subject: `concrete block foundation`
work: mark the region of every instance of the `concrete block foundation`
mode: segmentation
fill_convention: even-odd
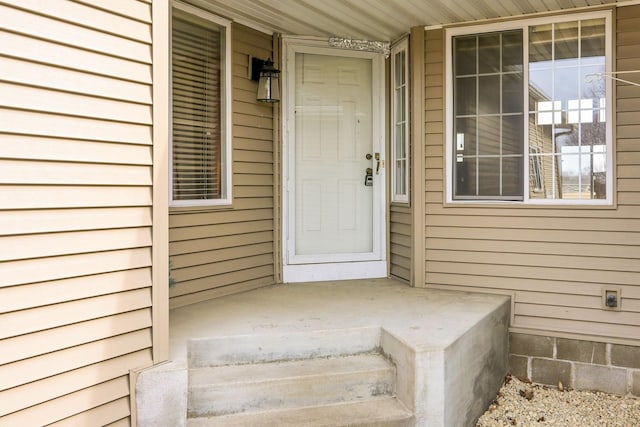
[[[528,369],[528,358],[525,356],[521,356],[510,354],[509,359],[510,370],[510,374],[521,380],[529,378]]]
[[[619,345],[613,344],[610,349],[611,359],[611,364],[614,366],[630,368],[636,369],[640,369],[640,347],[633,346]]]
[[[627,393],[627,370],[623,368],[619,368],[590,364],[575,363],[575,376],[574,387],[577,389],[596,390],[619,395],[623,395]]]
[[[531,380],[534,382],[547,385],[557,386],[560,381],[564,384],[569,384],[571,381],[571,364],[568,362],[551,359],[533,358],[531,362],[532,366],[531,372],[532,372]]]
[[[557,359],[573,361],[601,365],[606,365],[606,343],[558,338],[556,340],[557,356],[556,354]]]
[[[640,347],[582,340],[577,340],[516,333],[510,333],[510,373],[519,378],[525,378],[536,383],[555,386],[561,381],[563,386],[580,390],[595,390],[620,395],[631,393],[636,396],[640,396]]]
[[[511,333],[509,345],[511,354],[516,354],[549,358],[553,357],[553,351],[554,343],[552,338],[548,337],[534,335],[520,334],[515,334]]]

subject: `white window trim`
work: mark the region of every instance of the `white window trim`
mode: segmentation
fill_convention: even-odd
[[[231,25],[232,21],[222,18],[207,11],[176,0],[170,5],[176,9],[212,22],[224,28],[224,59],[220,62],[224,79],[223,94],[221,98],[222,111],[221,118],[221,123],[223,127],[222,144],[221,151],[224,153],[222,157],[223,166],[222,189],[224,197],[219,199],[193,200],[173,200],[173,147],[172,138],[173,132],[171,118],[169,122],[169,207],[197,207],[230,205],[233,199],[232,194],[232,119],[232,103],[231,88],[232,70]],[[172,84],[171,63],[171,54],[169,54],[169,83]],[[171,94],[171,89],[169,89],[169,105],[172,110],[173,100]],[[170,25],[169,42],[169,52],[171,52],[171,32],[172,25]],[[173,13],[169,13],[171,20]]]
[[[391,131],[391,201],[395,203],[409,203],[410,194],[409,179],[409,170],[410,166],[409,157],[409,135],[410,129],[409,125],[410,121],[409,100],[410,95],[409,90],[409,49],[408,38],[405,38],[393,46],[390,53],[391,62],[390,66],[391,70],[390,82],[391,86],[391,109],[390,113]],[[400,194],[396,193],[396,169],[397,165],[396,152],[396,144],[399,142],[396,140],[395,125],[396,110],[395,83],[396,79],[395,56],[399,51],[405,51],[405,56],[404,61],[405,87],[404,106],[405,112],[404,135],[404,141],[400,142],[404,145],[405,160],[404,183],[406,190],[404,194]]]
[[[614,149],[613,140],[613,85],[611,79],[605,79],[606,95],[606,119],[607,123],[606,142],[607,149],[606,158],[607,170],[606,199],[581,200],[569,199],[534,199],[530,197],[529,138],[527,121],[525,121],[524,132],[524,199],[520,201],[487,199],[483,200],[453,200],[453,147],[454,143],[453,124],[454,117],[453,113],[452,40],[453,36],[517,29],[523,29],[523,56],[525,60],[523,71],[523,87],[524,117],[529,117],[528,89],[529,85],[528,48],[529,37],[526,28],[530,26],[578,20],[605,18],[605,72],[612,72],[613,50],[612,14],[609,10],[557,15],[545,17],[538,17],[498,23],[449,28],[445,30],[445,84],[446,116],[445,125],[446,203],[453,205],[488,204],[533,205],[613,205],[613,186],[615,166],[613,162],[613,153]]]

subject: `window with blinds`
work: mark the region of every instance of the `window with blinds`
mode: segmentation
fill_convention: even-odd
[[[226,155],[229,149],[226,144],[225,113],[225,56],[226,27],[206,18],[206,13],[196,15],[191,13],[190,7],[186,6],[182,8],[174,7],[172,19],[172,41],[171,45],[172,95],[171,200],[173,205],[197,205],[218,204],[227,201],[229,190]]]

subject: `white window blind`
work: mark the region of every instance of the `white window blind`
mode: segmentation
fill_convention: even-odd
[[[172,201],[199,201],[225,198],[223,151],[222,107],[221,100],[223,79],[221,65],[224,49],[224,28],[205,19],[174,9],[172,24],[172,172]]]

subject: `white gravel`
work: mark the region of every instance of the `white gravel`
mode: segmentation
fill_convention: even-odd
[[[478,421],[477,427],[516,426],[526,427],[530,426],[541,427],[546,426],[565,427],[640,427],[640,399],[630,396],[621,397],[600,392],[565,390],[521,382],[517,379],[507,376],[505,383],[495,400],[484,414]]]

